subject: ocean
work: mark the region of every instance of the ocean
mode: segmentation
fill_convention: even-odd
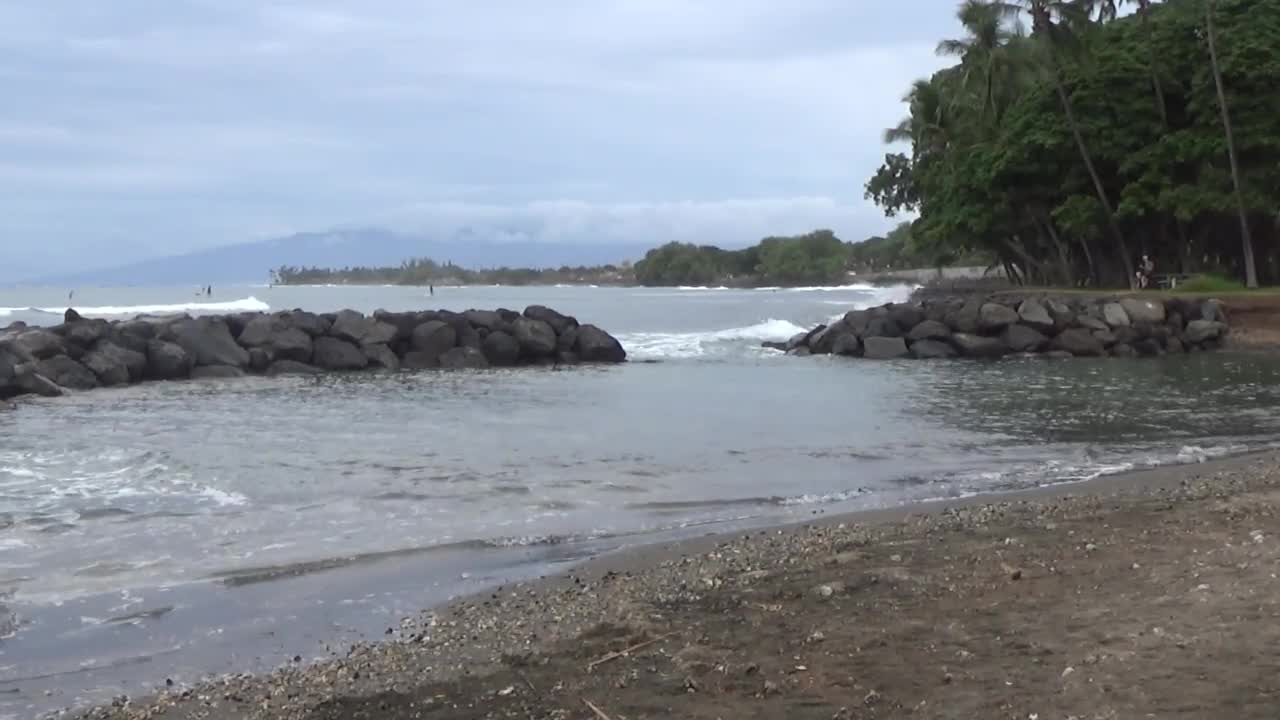
[[[271,669],[295,658],[320,659],[357,640],[378,639],[404,615],[492,585],[557,572],[585,558],[627,546],[805,519],[824,514],[1039,486],[1277,446],[1280,435],[1280,363],[1266,355],[1221,352],[1144,360],[877,362],[828,357],[791,358],[760,347],[852,310],[908,298],[912,288],[843,287],[735,290],[721,288],[437,287],[433,298],[420,287],[214,287],[213,297],[197,296],[194,288],[79,288],[73,302],[85,316],[126,317],[141,313],[265,310],[484,309],[544,304],[615,333],[634,361],[621,366],[385,375],[369,374],[153,384],[20,402],[0,415],[0,718],[17,718],[225,672]],[[56,324],[67,304],[67,288],[0,289],[0,323]]]

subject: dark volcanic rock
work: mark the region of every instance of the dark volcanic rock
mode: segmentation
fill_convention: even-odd
[[[1132,323],[1162,324],[1166,318],[1166,312],[1165,303],[1143,298],[1131,298],[1121,298],[1120,304]]]
[[[50,379],[37,372],[35,363],[28,362],[13,367],[13,378],[11,382],[18,388],[25,392],[46,397],[56,397],[62,395],[62,389]]]
[[[957,352],[952,346],[945,342],[934,339],[921,339],[912,343],[910,348],[912,356],[921,359],[944,359],[957,357]]]
[[[290,318],[286,316],[258,315],[249,321],[239,336],[238,342],[248,348],[262,348],[268,350],[274,359],[289,359],[305,363],[311,360],[313,349],[313,341],[310,334],[290,324]]]
[[[1096,330],[1108,331],[1112,328],[1105,322],[1092,316],[1082,314],[1077,316],[1076,322],[1080,327],[1091,331]]]
[[[921,323],[925,320],[925,316],[922,310],[917,306],[910,304],[892,304],[888,306],[888,316],[901,331],[905,332],[913,328]]]
[[[577,338],[574,348],[574,352],[582,362],[620,363],[626,360],[626,354],[625,350],[617,339],[595,325],[585,324],[578,327]]]
[[[15,342],[22,347],[36,359],[45,359],[66,353],[65,344],[63,338],[56,334],[47,330],[37,328],[24,331],[17,336]]]
[[[574,318],[562,314],[556,311],[541,305],[531,305],[525,309],[523,315],[527,318],[544,322],[557,334],[563,333],[568,327],[578,326],[578,321]]]
[[[446,351],[456,346],[457,332],[452,326],[442,320],[433,320],[424,323],[415,328],[412,333],[411,347],[418,354],[415,358],[414,364],[425,362],[430,363],[422,367],[438,367],[438,358]]]
[[[253,347],[248,350],[250,358],[249,365],[249,369],[255,372],[263,372],[274,361],[274,355],[270,350],[260,347]]]
[[[875,337],[892,338],[900,338],[903,334],[902,328],[890,318],[886,317],[872,317],[868,322],[865,331],[861,334],[864,340]]]
[[[1017,312],[1002,304],[990,302],[984,304],[980,307],[978,324],[981,331],[991,333],[998,333],[1008,326],[1018,322],[1020,317]]]
[[[494,331],[484,338],[482,345],[482,351],[490,364],[497,367],[514,366],[518,360],[520,351],[519,343],[510,335],[501,331]]]
[[[1188,324],[1185,332],[1187,341],[1194,344],[1198,344],[1219,338],[1227,331],[1227,327],[1224,323],[1208,320],[1194,320]]]
[[[1051,332],[1055,327],[1056,323],[1044,305],[1035,299],[1029,299],[1022,302],[1018,308],[1018,315],[1022,324],[1041,333]]]
[[[979,327],[980,313],[983,302],[980,298],[971,298],[958,308],[948,314],[945,321],[955,332],[970,334],[978,333]]]
[[[391,345],[406,344],[410,342],[414,329],[431,318],[424,318],[421,313],[413,312],[388,312],[384,310],[376,310],[372,317],[377,321],[395,328],[395,334],[393,340],[386,344]]]
[[[420,370],[436,368],[440,368],[440,355],[443,353],[438,354],[426,351],[412,350],[404,354],[401,360],[401,368],[405,370]]]
[[[110,330],[110,323],[102,319],[83,319],[74,322],[63,324],[62,329],[62,334],[67,343],[87,350],[100,340],[108,337]]]
[[[64,313],[64,323],[70,323],[81,320],[82,316],[75,310],[69,307]]]
[[[376,344],[384,344],[392,342],[397,337],[397,326],[385,323],[351,310],[343,310],[337,314],[329,330],[328,335],[348,342],[355,345]]]
[[[482,328],[491,331],[503,329],[509,325],[508,321],[504,320],[502,315],[498,311],[480,310],[471,309],[462,313],[464,318],[473,326],[477,328]]]
[[[893,359],[907,357],[909,353],[906,343],[901,337],[866,337],[863,342],[863,356],[869,359]]]
[[[1091,331],[1081,328],[1072,328],[1062,332],[1051,341],[1051,349],[1069,352],[1074,356],[1088,357],[1093,356],[1101,356],[1105,354],[1103,343],[1096,338]]]
[[[441,368],[450,369],[483,369],[490,366],[484,354],[478,349],[471,347],[457,347],[449,350],[440,356],[439,360]]]
[[[572,326],[557,335],[557,353],[573,353],[576,346],[579,331],[579,326]]]
[[[841,321],[846,328],[860,336],[865,334],[871,316],[866,310],[854,310],[846,313]]]
[[[315,313],[297,309],[281,314],[288,320],[288,325],[304,332],[313,338],[327,334],[331,326],[330,322]]]
[[[65,355],[59,355],[39,361],[35,368],[36,372],[62,387],[77,390],[89,390],[100,386],[97,376],[82,364]]]
[[[114,327],[110,337],[112,341],[121,346],[145,354],[147,351],[147,345],[156,336],[157,328],[155,323],[145,320],[133,320],[120,323]]]
[[[313,364],[325,370],[337,371],[356,370],[365,368],[368,363],[366,356],[359,348],[347,341],[334,337],[325,337],[315,338],[312,360]]]
[[[1046,346],[1049,342],[1048,338],[1036,330],[1023,324],[1014,324],[1007,327],[1000,338],[1008,348],[1014,352],[1037,352]]]
[[[321,369],[309,364],[302,363],[290,360],[280,360],[271,364],[266,370],[266,374],[270,376],[291,375],[313,375],[323,373]]]
[[[208,365],[222,365],[240,368],[246,367],[249,362],[248,352],[234,340],[226,323],[219,319],[207,317],[180,320],[171,324],[161,338],[177,343],[193,357],[197,366]]]
[[[194,360],[187,351],[175,343],[159,340],[151,340],[147,346],[147,372],[150,377],[163,380],[175,380],[189,377],[194,365]]]
[[[222,365],[208,365],[195,367],[191,373],[190,378],[194,380],[203,379],[231,379],[244,377],[245,373],[241,368],[232,366]]]
[[[1116,301],[1103,304],[1102,309],[1103,320],[1112,328],[1124,327],[1131,325],[1131,319],[1122,305]]]
[[[1133,347],[1126,343],[1118,343],[1110,348],[1111,355],[1115,357],[1126,358],[1136,357],[1138,354]]]
[[[364,345],[361,349],[365,356],[370,367],[380,367],[394,372],[400,370],[400,360],[387,344],[383,344]]]
[[[954,333],[951,338],[951,343],[962,356],[973,358],[998,358],[1004,356],[1009,351],[1005,344],[999,339],[974,335],[967,333]]]
[[[1053,320],[1054,325],[1053,330],[1060,331],[1068,328],[1074,325],[1076,321],[1076,314],[1067,303],[1051,298],[1044,302]]]
[[[945,340],[951,336],[951,331],[947,325],[941,322],[932,320],[925,320],[911,329],[907,336],[911,341],[917,341],[929,339],[936,340]]]
[[[1138,341],[1133,345],[1133,349],[1141,356],[1159,356],[1164,354],[1164,349],[1160,341],[1154,338],[1149,337]]]
[[[857,335],[852,332],[844,332],[837,337],[832,346],[832,354],[850,357],[861,356],[863,352],[861,343]]]
[[[514,322],[514,336],[521,348],[522,355],[532,358],[549,357],[554,355],[557,343],[557,338],[554,329],[545,321],[522,317]]]
[[[829,354],[833,352],[836,339],[842,335],[850,332],[841,320],[824,328],[809,339],[808,346],[813,354]]]
[[[141,353],[121,347],[107,340],[102,340],[81,358],[82,364],[94,373],[102,385],[109,386],[125,384],[142,379],[147,369],[147,357]]]

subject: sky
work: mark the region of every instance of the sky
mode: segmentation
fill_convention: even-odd
[[[552,242],[589,235],[601,242],[691,240],[742,246],[766,236],[829,227],[850,241],[884,231],[892,224],[863,197],[863,185],[886,152],[880,134],[906,112],[900,100],[910,83],[944,64],[932,51],[939,39],[958,35],[954,0],[887,3],[868,0],[281,0],[8,0],[0,7],[0,245],[0,278],[114,265],[154,256],[342,226],[372,226],[431,234],[470,228],[474,234]]]

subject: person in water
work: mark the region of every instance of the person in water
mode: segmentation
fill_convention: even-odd
[[[433,284],[429,284],[429,295],[433,297],[434,295],[434,286]]]

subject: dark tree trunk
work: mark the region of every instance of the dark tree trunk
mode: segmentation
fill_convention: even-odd
[[[1232,178],[1237,201],[1242,241],[1242,250],[1245,274],[1246,286],[1250,288],[1258,287],[1257,273],[1247,212],[1243,197],[1235,145],[1217,53],[1213,17],[1217,0],[1206,0],[1206,23],[1208,44],[1210,53],[1212,70],[1218,95],[1226,140]]]

